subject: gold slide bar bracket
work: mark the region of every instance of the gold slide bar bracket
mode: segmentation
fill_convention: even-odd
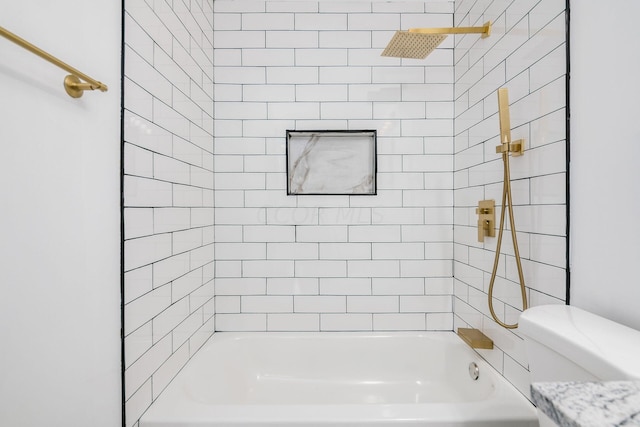
[[[64,78],[64,86],[68,95],[74,98],[80,98],[85,90],[99,90],[103,92],[108,90],[108,86],[90,77],[76,69],[11,32],[0,26],[0,35],[38,56],[71,74]]]
[[[412,33],[429,34],[481,34],[481,38],[486,38],[490,36],[491,32],[491,21],[487,21],[482,27],[462,27],[440,28],[410,28],[408,31]]]

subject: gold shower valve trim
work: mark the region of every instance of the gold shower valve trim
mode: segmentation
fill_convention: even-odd
[[[410,33],[429,34],[481,34],[481,38],[488,38],[491,34],[491,21],[487,21],[482,27],[456,27],[434,28],[411,28],[408,30]]]
[[[495,200],[483,200],[478,202],[478,206],[476,209],[476,214],[478,214],[478,242],[484,242],[485,236],[491,237],[495,237]]]

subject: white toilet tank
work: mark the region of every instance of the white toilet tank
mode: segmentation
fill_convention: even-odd
[[[521,314],[519,322],[519,330],[524,337],[532,382],[593,381],[640,379],[640,331],[622,325],[572,306],[556,305],[532,307]],[[540,427],[549,427],[557,425],[542,412],[538,410]]]
[[[530,308],[521,315],[519,322],[519,331],[524,335],[532,382],[555,381],[573,381],[640,379],[640,331],[622,325],[572,306],[558,305],[548,305]]]

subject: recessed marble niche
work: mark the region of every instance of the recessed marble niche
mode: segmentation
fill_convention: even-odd
[[[288,130],[286,135],[287,175],[287,195],[376,195],[376,130],[312,131],[300,131]]]

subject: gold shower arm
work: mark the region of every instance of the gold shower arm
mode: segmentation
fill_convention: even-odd
[[[431,34],[482,34],[481,38],[485,38],[490,36],[491,30],[491,21],[487,21],[482,27],[463,27],[441,28],[410,28],[408,31],[412,33]]]
[[[95,80],[83,73],[55,57],[37,47],[32,44],[0,26],[0,35],[60,68],[70,73],[64,80],[65,91],[72,97],[77,98],[82,96],[84,90],[99,90],[103,92],[108,90],[107,85]],[[84,83],[80,79],[85,81]]]

